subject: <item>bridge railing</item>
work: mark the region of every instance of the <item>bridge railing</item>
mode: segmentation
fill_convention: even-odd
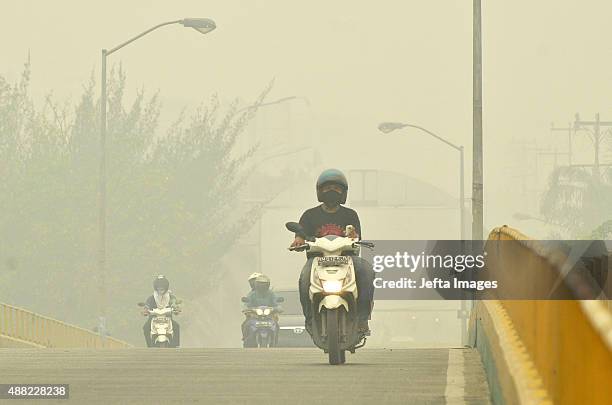
[[[72,325],[20,308],[0,303],[0,343],[8,342],[15,347],[75,348],[119,348],[132,347],[127,343],[111,337],[103,337],[92,331]]]
[[[610,302],[605,300],[503,300],[478,301],[472,315],[471,324],[472,338],[481,353],[493,392],[497,397],[499,403],[505,403],[607,404],[612,396],[612,316],[609,307]],[[496,243],[494,249],[488,249],[487,266],[494,278],[509,281],[501,284],[497,297],[512,296],[511,291],[519,284],[532,283],[533,287],[548,286],[559,277],[563,254],[556,251],[546,251],[536,242],[508,226],[492,230],[488,240],[518,241],[515,243]],[[563,289],[577,298],[588,284],[578,279],[565,278]],[[602,274],[599,268],[587,268],[587,273]],[[609,293],[611,281],[609,277],[603,289]]]

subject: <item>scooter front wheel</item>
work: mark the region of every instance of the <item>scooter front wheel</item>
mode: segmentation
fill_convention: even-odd
[[[340,309],[336,308],[331,310],[326,310],[326,323],[327,341],[329,360],[329,364],[334,365],[343,364],[345,361],[345,357],[344,350],[340,350]]]

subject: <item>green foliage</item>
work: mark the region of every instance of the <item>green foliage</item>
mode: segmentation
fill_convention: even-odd
[[[601,174],[593,173],[591,168],[560,167],[551,174],[548,187],[542,200],[541,213],[550,223],[558,225],[565,233],[565,238],[579,239],[592,233],[595,228],[599,226],[605,221],[612,217],[612,173],[605,171]]]
[[[190,116],[182,114],[163,135],[159,130],[160,102],[157,94],[148,97],[140,90],[129,104],[126,100],[126,77],[122,69],[113,69],[108,82],[107,191],[107,315],[111,334],[121,337],[141,338],[135,304],[150,293],[153,274],[166,274],[176,290],[190,299],[210,289],[221,276],[215,264],[241,233],[257,220],[258,206],[247,212],[238,206],[237,196],[247,177],[243,166],[253,152],[236,153],[236,142],[257,108],[252,108],[240,113],[235,102],[224,109],[216,96]],[[0,77],[0,240],[0,301],[9,302],[87,327],[96,325],[99,276],[97,269],[98,223],[98,191],[100,132],[100,106],[93,79],[86,85],[77,105],[60,104],[49,96],[42,108],[37,109],[28,93],[30,68],[27,63],[22,78],[14,85]],[[255,106],[262,102],[270,87],[261,94]]]
[[[597,240],[612,240],[612,220],[605,221],[591,232],[586,239]]]

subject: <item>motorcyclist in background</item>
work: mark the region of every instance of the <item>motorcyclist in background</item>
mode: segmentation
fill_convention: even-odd
[[[251,291],[253,291],[255,286],[255,282],[256,278],[263,275],[264,274],[257,272],[253,272],[248,278],[249,286],[250,284]]]
[[[278,308],[277,296],[270,288],[270,279],[266,276],[261,274],[254,279],[253,278],[252,289],[247,295],[245,305],[248,308],[254,308],[264,306],[275,308]],[[248,324],[251,319],[248,314],[247,316],[242,324],[241,330],[242,328],[243,341],[247,338],[248,330]],[[251,282],[250,277],[248,282]]]
[[[145,302],[145,306],[150,309],[158,308],[162,309],[168,307],[178,308],[176,296],[169,290],[170,284],[167,278],[160,274],[154,281],[153,286],[153,295],[149,296]],[[171,347],[180,347],[180,325],[172,318],[172,324],[173,334],[171,343]],[[143,326],[144,336],[146,341],[147,347],[152,347],[153,343],[151,339],[151,325],[152,317],[150,316]]]
[[[348,188],[348,182],[345,176],[339,169],[329,169],[322,172],[318,178],[316,184],[317,198],[322,204],[307,210],[303,213],[299,221],[307,236],[313,236],[318,238],[330,235],[343,236],[360,239],[362,235],[359,217],[355,211],[342,205],[346,203]],[[370,263],[357,256],[352,256],[355,273],[357,288],[359,292],[357,303],[359,318],[359,329],[365,333],[369,332],[368,321],[372,307],[374,290],[373,285],[375,274]],[[300,299],[306,322],[306,329],[310,332],[312,315],[310,311],[310,302],[309,291],[311,270],[314,254],[307,252],[307,261],[300,274],[299,283]],[[296,235],[291,247],[302,246],[305,242],[303,238]],[[352,225],[352,234],[345,236],[345,230],[348,225]]]
[[[254,272],[248,277],[248,281],[251,289],[249,292],[249,294],[254,291],[255,287],[255,281],[259,276],[263,276],[263,274],[258,272]],[[246,335],[246,331],[247,323],[249,319],[250,318],[246,317],[241,326],[241,328],[243,337],[243,341],[245,339]]]
[[[254,287],[252,291],[247,295],[247,299],[246,306],[250,308],[262,306],[274,307],[278,306],[276,294],[270,289],[270,279],[264,275],[259,275],[254,281]]]

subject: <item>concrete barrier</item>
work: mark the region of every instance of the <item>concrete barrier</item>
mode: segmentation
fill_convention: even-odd
[[[45,347],[31,342],[29,342],[3,335],[0,335],[0,348],[43,348]]]
[[[58,348],[119,348],[132,347],[128,343],[109,337],[103,337],[91,331],[53,319],[16,307],[0,303],[0,347],[35,347]]]
[[[472,342],[481,353],[495,403],[546,403],[551,401],[556,404],[609,404],[612,397],[612,316],[607,301],[553,300],[493,300],[477,302],[472,313],[470,333]],[[557,252],[545,252],[538,248],[537,243],[514,229],[503,227],[494,229],[489,236],[489,240],[530,241],[526,243],[496,244],[497,252],[488,252],[487,265],[493,276],[522,283],[532,281],[537,289],[533,275],[538,273],[538,282],[547,283],[558,278]],[[504,288],[514,288],[510,281],[506,287],[500,282],[500,297],[505,295]],[[562,285],[558,287],[572,290],[573,285]]]

